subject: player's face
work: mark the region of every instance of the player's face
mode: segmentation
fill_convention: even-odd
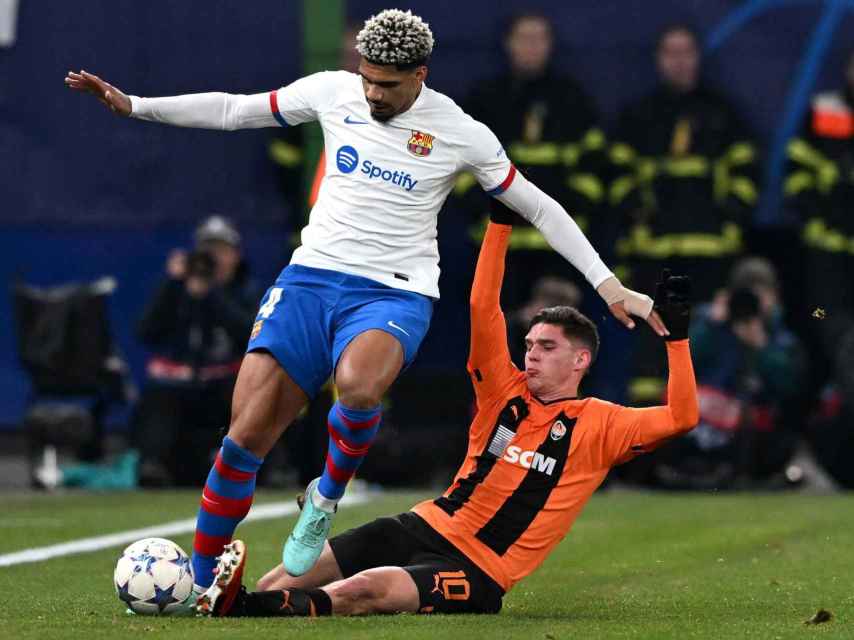
[[[410,108],[419,94],[423,82],[427,74],[427,66],[422,66],[412,70],[398,70],[395,65],[375,65],[362,58],[359,67],[358,72],[361,77],[366,99],[369,104],[372,117],[376,120],[384,122]]]
[[[574,345],[572,341],[565,336],[560,326],[542,323],[533,326],[526,336],[525,370],[528,387],[534,395],[544,396],[559,390],[573,380],[577,383],[590,364],[590,350],[580,345]]]
[[[686,92],[694,89],[698,83],[699,73],[700,55],[694,35],[684,30],[676,30],[665,35],[659,46],[657,54],[657,63],[660,76],[665,83],[677,91]]]

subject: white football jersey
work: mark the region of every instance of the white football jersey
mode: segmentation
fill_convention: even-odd
[[[395,288],[409,290],[438,299],[439,258],[437,242],[437,216],[460,171],[470,170],[484,189],[495,196],[508,187],[515,172],[495,134],[465,113],[449,98],[424,86],[412,107],[384,123],[372,119],[359,75],[344,71],[314,73],[270,94],[270,106],[276,120],[284,127],[317,120],[323,129],[326,161],[325,175],[308,223],[301,233],[302,244],[292,255],[291,263],[363,276]]]

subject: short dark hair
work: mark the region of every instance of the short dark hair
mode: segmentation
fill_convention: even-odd
[[[598,354],[600,342],[597,326],[588,318],[574,307],[568,306],[555,306],[542,309],[535,315],[529,324],[528,331],[536,325],[542,323],[560,326],[566,339],[579,341],[591,351],[591,366],[595,360]]]

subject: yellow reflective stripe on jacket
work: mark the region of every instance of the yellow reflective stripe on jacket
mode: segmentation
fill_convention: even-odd
[[[805,244],[814,248],[828,252],[835,253],[849,253],[854,254],[854,237],[847,236],[839,231],[829,228],[826,224],[824,220],[816,218],[811,220],[804,226],[803,235],[803,239]]]
[[[723,223],[720,234],[704,233],[665,234],[655,237],[648,226],[640,224],[633,226],[628,236],[618,240],[616,246],[617,254],[625,257],[634,256],[659,259],[675,256],[690,257],[720,257],[738,253],[742,248],[742,233],[740,227],[731,222]]]
[[[747,142],[734,143],[717,161],[714,168],[714,180],[713,191],[716,202],[723,203],[731,195],[748,205],[755,205],[758,200],[758,190],[753,179],[743,175],[732,176],[732,170],[755,162],[755,148]]]
[[[282,140],[276,140],[272,141],[269,145],[268,151],[271,158],[275,163],[288,168],[294,168],[301,164],[303,155],[301,149],[297,146]]]
[[[702,177],[708,174],[709,170],[709,162],[705,157],[699,156],[687,156],[681,157],[677,156],[675,157],[664,157],[659,160],[659,172],[668,175],[681,178],[688,177]]]
[[[553,250],[546,240],[537,228],[532,226],[514,226],[508,246],[509,250]],[[487,225],[490,217],[486,214],[481,222],[470,227],[469,234],[471,239],[477,243],[481,243],[485,235]],[[578,215],[572,215],[573,219],[582,231],[586,232],[589,222],[586,216]]]
[[[605,189],[599,177],[591,173],[577,173],[569,176],[567,180],[567,186],[571,189],[583,195],[592,202],[597,203],[601,201],[604,196]]]
[[[612,205],[619,205],[638,185],[638,179],[634,174],[628,174],[615,179],[612,183],[609,192],[609,200]]]
[[[509,156],[514,162],[524,165],[530,165],[547,166],[559,164],[562,160],[561,155],[561,147],[555,143],[545,143],[529,144],[518,142],[514,142],[509,147],[507,151]]]
[[[818,190],[822,193],[827,193],[835,186],[840,177],[839,167],[835,163],[802,139],[796,138],[789,142],[787,149],[790,160],[805,167],[813,169],[815,176],[815,183]]]
[[[746,177],[740,176],[730,180],[729,191],[744,203],[748,205],[754,205],[758,200],[758,192],[754,182]]]
[[[730,146],[730,147],[721,158],[721,161],[725,162],[730,166],[739,166],[752,163],[756,160],[756,151],[752,144],[745,142],[738,142]]]
[[[586,132],[580,142],[581,148],[586,152],[599,151],[605,148],[606,144],[606,138],[604,132],[600,129],[594,127]]]
[[[454,195],[458,197],[465,195],[476,183],[477,185],[476,179],[472,173],[468,172],[462,172],[457,175],[454,187]]]
[[[633,163],[637,155],[634,149],[625,143],[615,143],[610,147],[610,151],[609,155],[612,162],[619,165],[625,165]]]
[[[628,393],[629,397],[632,402],[642,402],[653,401],[660,404],[666,388],[666,382],[661,378],[651,377],[637,377],[630,380],[628,386]]]
[[[578,142],[563,145],[553,142],[544,142],[532,144],[521,142],[512,142],[508,148],[508,155],[513,161],[523,165],[542,166],[549,166],[561,163],[568,166],[575,166],[584,153],[598,151],[604,149],[606,142],[604,134],[600,129],[594,128],[587,131]]]
[[[568,144],[563,147],[561,155],[563,164],[568,167],[576,166],[582,154],[582,149],[580,145],[576,144]]]
[[[812,174],[806,171],[795,171],[784,181],[784,194],[787,196],[794,196],[811,189],[815,187],[815,180]]]
[[[800,138],[794,138],[788,143],[787,148],[788,157],[794,162],[816,169],[820,169],[822,165],[831,162],[819,151]]]

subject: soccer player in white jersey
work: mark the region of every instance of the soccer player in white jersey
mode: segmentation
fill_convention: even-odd
[[[329,453],[323,475],[307,486],[302,514],[283,551],[283,566],[292,576],[303,575],[313,566],[326,540],[336,505],[375,437],[381,418],[380,399],[404,367],[410,364],[427,330],[438,289],[437,215],[459,172],[471,171],[485,191],[533,223],[560,254],[581,271],[619,320],[632,329],[630,314],[646,319],[659,335],[667,333],[649,298],[622,287],[564,209],[515,170],[492,131],[463,112],[452,100],[424,85],[434,40],[428,25],[409,11],[386,10],[368,20],[356,41],[362,60],[357,74],[341,71],[315,73],[278,90],[252,95],[207,93],[158,98],[130,97],[92,74],[69,72],[65,82],[70,88],[91,93],[118,115],[181,126],[228,130],[295,125],[316,120],[322,125],[326,148],[326,176],[298,249],[262,302],[235,388],[231,423],[204,489],[193,545],[193,570],[198,591],[213,583],[215,560],[251,506],[257,469],[278,438],[332,373],[340,396],[329,415]]]

